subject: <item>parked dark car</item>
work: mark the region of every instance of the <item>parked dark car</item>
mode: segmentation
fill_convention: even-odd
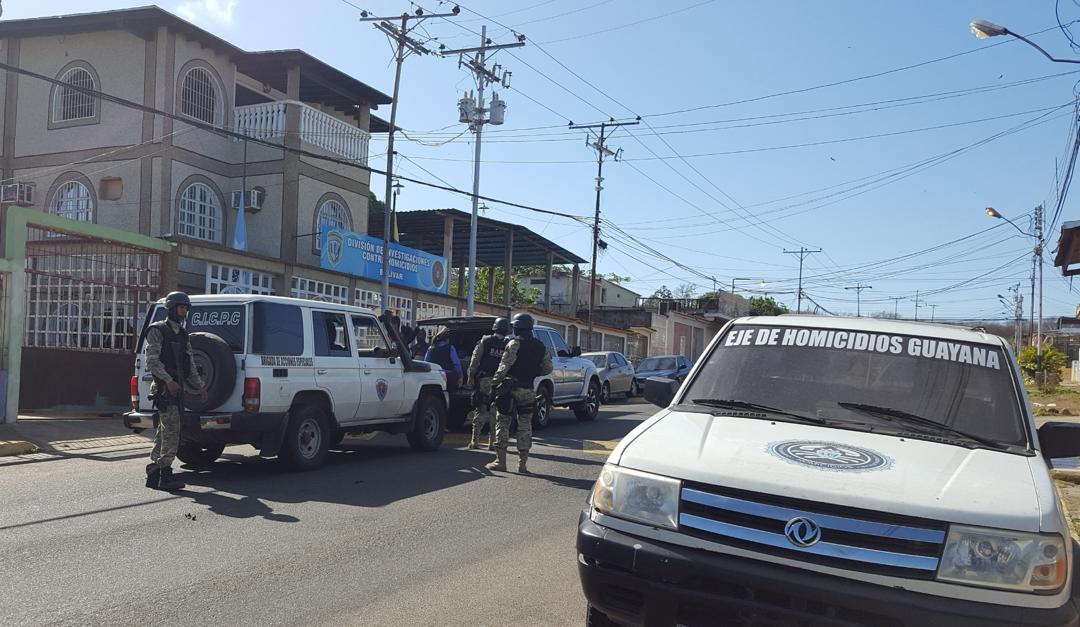
[[[650,377],[660,377],[683,381],[691,369],[692,363],[688,357],[681,355],[651,356],[643,360],[635,368],[634,383],[637,394],[643,394],[646,379]]]

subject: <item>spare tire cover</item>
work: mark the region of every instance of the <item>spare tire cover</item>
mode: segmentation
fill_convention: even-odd
[[[210,411],[219,407],[232,396],[236,384],[237,370],[234,354],[226,342],[218,335],[205,332],[192,332],[189,337],[196,368],[204,380],[207,397],[205,403],[200,400],[199,391],[187,386],[184,401],[185,409],[196,412]]]

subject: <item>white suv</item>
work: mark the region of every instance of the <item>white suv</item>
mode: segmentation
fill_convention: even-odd
[[[396,338],[369,309],[300,299],[241,294],[191,296],[192,306],[186,322],[197,368],[206,383],[207,401],[201,402],[196,390],[186,390],[178,456],[185,463],[199,465],[212,463],[228,444],[252,444],[265,457],[280,456],[292,469],[305,470],[322,465],[329,447],[338,444],[346,433],[380,431],[406,434],[413,449],[435,451],[442,442],[447,414],[446,382],[443,372],[427,363],[412,360]],[[132,411],[125,415],[125,425],[137,431],[156,427],[157,415],[150,398],[151,377],[141,350],[148,325],[165,317],[164,299],[151,308],[144,323],[130,386]]]
[[[735,319],[717,336],[681,385],[671,379],[648,379],[645,394],[663,409],[629,433],[608,458],[580,522],[577,540],[578,568],[589,607],[589,624],[617,624],[920,625],[1079,625],[1074,574],[1074,541],[1048,469],[1050,458],[1080,455],[1080,424],[1046,423],[1037,430],[1016,363],[1003,339],[985,332],[931,324],[808,316],[784,316]]]

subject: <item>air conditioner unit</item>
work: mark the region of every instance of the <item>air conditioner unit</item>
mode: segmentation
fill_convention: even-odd
[[[15,183],[0,186],[0,204],[28,207],[33,205],[34,183]]]
[[[243,194],[244,196],[245,211],[250,212],[256,212],[260,211],[264,203],[265,191],[257,188],[245,191]],[[240,205],[242,192],[235,190],[232,194],[232,200],[231,204],[233,209],[238,209]]]

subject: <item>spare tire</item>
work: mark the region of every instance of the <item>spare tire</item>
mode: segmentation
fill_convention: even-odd
[[[195,332],[188,335],[193,354],[196,369],[203,379],[205,385],[206,401],[201,401],[199,397],[200,390],[185,386],[184,406],[186,410],[197,412],[211,411],[219,407],[233,395],[237,376],[236,362],[232,351],[228,344],[218,335],[205,332]]]

